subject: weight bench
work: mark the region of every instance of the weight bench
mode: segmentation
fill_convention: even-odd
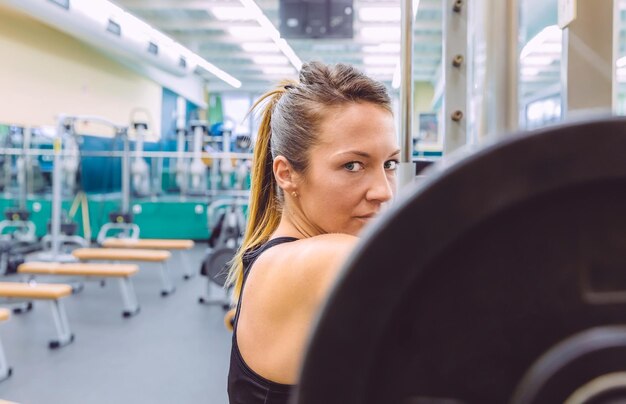
[[[5,355],[3,347],[0,340],[0,382],[10,377],[12,373],[12,369],[8,365]],[[10,312],[8,309],[0,308],[0,322],[4,322],[10,318]],[[0,399],[0,404],[3,402]]]
[[[74,336],[70,330],[65,310],[60,299],[72,294],[72,286],[64,284],[33,284],[10,282],[0,282],[0,298],[27,300],[47,300],[51,302],[53,317],[57,333],[57,338],[50,341],[49,346],[52,350],[66,345],[70,343],[74,340]]]
[[[114,264],[92,263],[61,263],[39,262],[27,262],[18,267],[19,274],[41,275],[77,276],[91,278],[118,278],[120,282],[120,287],[124,305],[124,309],[122,313],[123,317],[132,317],[140,311],[133,285],[130,277],[137,273],[139,269],[137,265],[131,264]]]
[[[172,283],[167,262],[171,256],[170,252],[159,250],[135,249],[99,248],[79,248],[72,251],[72,255],[81,261],[92,261],[96,260],[103,261],[111,261],[116,262],[123,261],[144,262],[161,263],[160,271],[162,284],[161,296],[167,296],[176,290]]]
[[[183,269],[184,279],[190,279],[193,274],[184,254],[183,251],[192,249],[195,244],[193,240],[179,239],[144,239],[122,238],[107,238],[102,243],[102,247],[107,248],[119,248],[142,249],[162,250],[177,251],[184,262]]]

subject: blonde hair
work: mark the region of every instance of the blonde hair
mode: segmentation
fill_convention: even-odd
[[[234,285],[233,302],[238,301],[243,282],[243,264],[242,259],[245,252],[266,243],[279,225],[282,213],[283,198],[282,191],[278,186],[273,173],[273,160],[278,156],[284,156],[294,169],[299,172],[306,172],[309,165],[309,150],[316,144],[320,125],[328,109],[350,103],[365,102],[375,104],[392,113],[390,98],[384,85],[368,77],[350,65],[340,64],[330,66],[317,62],[303,64],[298,81],[287,81],[261,96],[252,107],[251,111],[255,111],[263,104],[261,120],[254,151],[248,220],[242,244],[231,264],[227,285]]]

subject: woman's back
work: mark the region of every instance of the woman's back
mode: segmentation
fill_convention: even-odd
[[[240,300],[233,335],[233,349],[229,379],[229,393],[232,403],[252,403],[264,393],[263,403],[280,403],[287,402],[289,387],[296,383],[299,369],[308,338],[309,331],[320,303],[339,266],[352,248],[356,238],[348,235],[333,234],[298,240],[294,238],[276,238],[260,248],[249,253],[244,260],[250,259],[246,272],[244,286]]]

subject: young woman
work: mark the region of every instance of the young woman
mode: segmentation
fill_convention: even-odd
[[[242,247],[234,262],[229,278],[237,301],[228,385],[230,404],[288,403],[290,389],[296,382],[312,322],[343,261],[351,251],[361,230],[393,196],[395,189],[395,172],[399,154],[390,100],[384,86],[347,65],[330,66],[314,62],[303,65],[298,82],[291,82],[265,94],[254,106],[265,105],[255,147],[249,219]]]

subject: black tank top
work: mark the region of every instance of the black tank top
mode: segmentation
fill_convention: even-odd
[[[293,385],[282,384],[271,381],[261,376],[252,370],[245,362],[239,350],[237,343],[237,327],[239,314],[243,293],[243,288],[251,268],[255,261],[263,252],[272,247],[284,243],[298,240],[297,238],[285,237],[279,237],[271,240],[261,246],[246,252],[243,256],[243,283],[237,306],[237,313],[234,320],[229,374],[228,377],[228,392],[230,404],[287,404],[289,400],[290,395]]]

